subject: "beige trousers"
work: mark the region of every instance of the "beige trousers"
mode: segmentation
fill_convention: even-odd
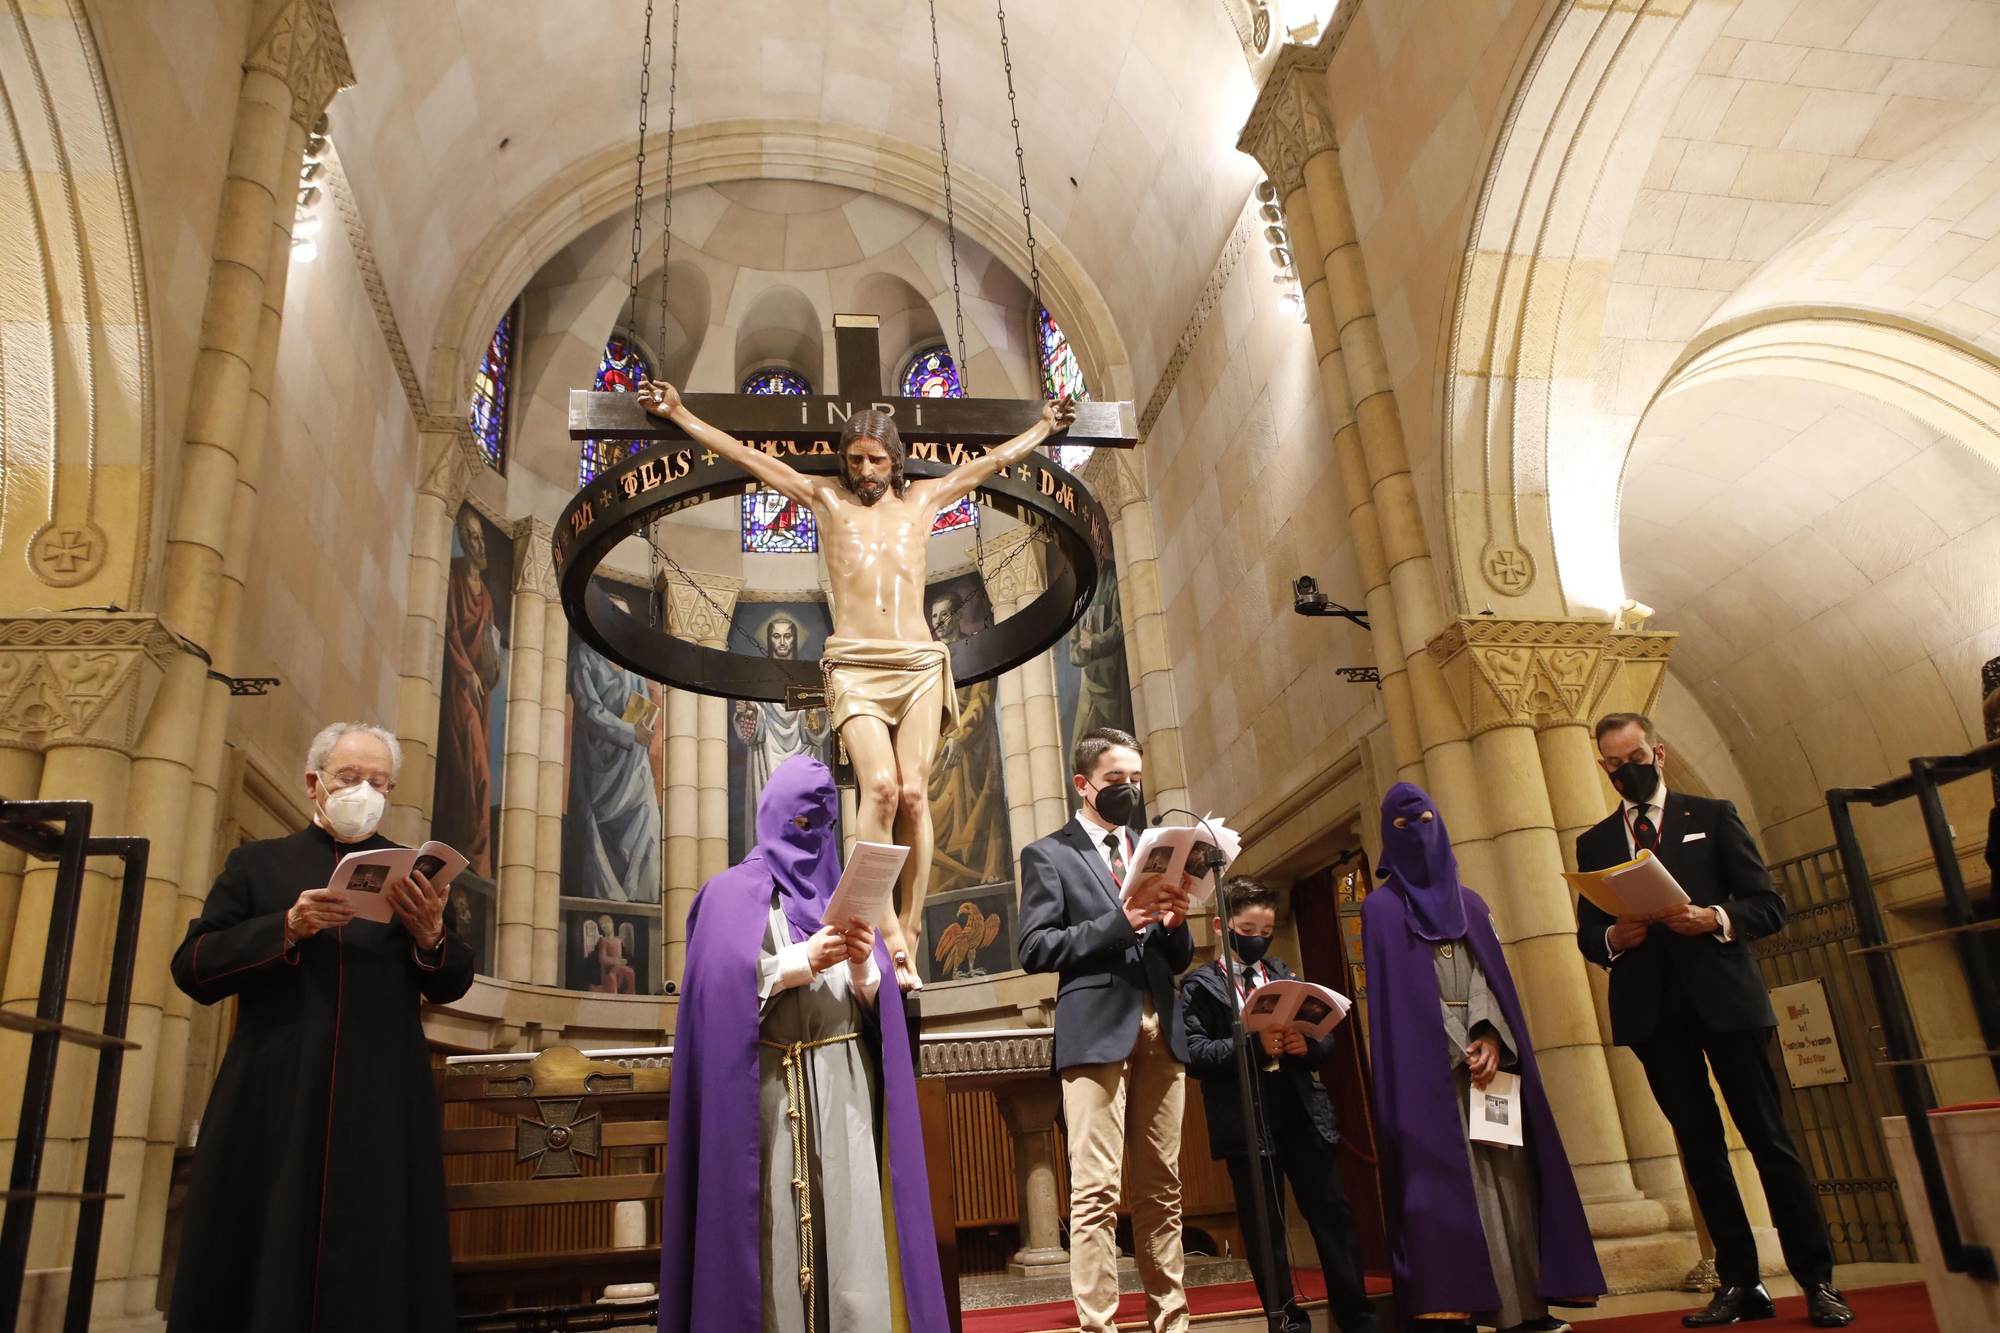
[[[1113,1333],[1119,1293],[1115,1231],[1123,1165],[1130,1150],[1133,1232],[1136,1261],[1146,1296],[1148,1324],[1153,1333],[1184,1333],[1189,1323],[1182,1248],[1181,1191],[1178,1168],[1186,1085],[1184,1066],[1175,1059],[1149,999],[1132,1054],[1123,1062],[1069,1067],[1061,1072],[1071,1180],[1070,1274],[1081,1333]]]

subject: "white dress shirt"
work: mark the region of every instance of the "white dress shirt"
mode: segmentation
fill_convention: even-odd
[[[1634,831],[1635,820],[1642,811],[1652,823],[1660,840],[1660,846],[1664,846],[1664,803],[1667,790],[1662,775],[1648,801],[1641,805],[1621,796],[1621,817],[1629,858],[1637,858],[1638,852]],[[1733,941],[1733,927],[1725,910],[1718,906],[1711,909],[1716,913],[1719,925],[1713,936],[1719,942]],[[1607,961],[1615,961],[1624,951],[1613,948],[1610,942],[1610,927],[1606,929]]]
[[[759,962],[760,1002],[783,990],[816,984],[826,974],[814,972],[808,952],[809,940],[785,943],[773,954],[761,955]],[[872,1007],[882,978],[872,952],[862,965],[847,961],[847,983],[865,1007]],[[774,905],[768,928],[775,939],[789,940],[790,925],[781,908]]]
[[[1074,820],[1089,840],[1109,873],[1111,873],[1114,884],[1118,884],[1118,877],[1112,870],[1112,854],[1104,839],[1116,835],[1121,856],[1130,866],[1131,842],[1129,832],[1123,828],[1107,829],[1092,821],[1081,809]]]

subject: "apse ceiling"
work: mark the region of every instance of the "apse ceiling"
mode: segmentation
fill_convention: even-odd
[[[534,192],[594,157],[628,148],[635,139],[643,4],[636,0],[554,5],[538,0],[334,0],[358,78],[331,108],[331,124],[407,340],[416,348],[456,335],[439,321],[471,255]],[[1255,166],[1233,144],[1255,95],[1241,45],[1223,6],[1174,0],[1016,0],[1006,14],[1037,232],[1071,250],[1101,291],[1125,340],[1137,385],[1148,387],[1165,360],[1254,179]],[[915,0],[734,0],[681,6],[676,127],[681,133],[722,122],[820,122],[937,151],[938,127],[928,5]],[[994,9],[981,0],[938,0],[938,28],[954,171],[1013,193],[1017,168]],[[651,152],[661,152],[668,54],[665,5],[656,13]]]

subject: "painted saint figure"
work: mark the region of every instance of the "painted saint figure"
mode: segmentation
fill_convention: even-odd
[[[733,704],[734,723],[747,751],[742,828],[752,831],[761,794],[772,773],[785,761],[801,753],[830,764],[831,725],[825,709],[786,710],[781,704],[737,699]],[[766,656],[779,660],[797,660],[804,637],[803,629],[790,615],[774,615],[763,632]]]
[[[651,754],[658,710],[642,677],[615,664],[583,643],[574,643],[568,659],[568,686],[572,704],[572,747],[564,845],[564,894],[615,901],[657,903],[661,901],[662,865],[662,823]]]
[[[765,786],[756,824],[756,846],[740,864],[707,881],[690,909],[664,1184],[659,1328],[664,1333],[762,1329],[766,1333],[872,1333],[884,1329],[942,1333],[948,1326],[930,1208],[911,1041],[900,990],[881,984],[890,959],[868,923],[821,924],[839,876],[837,790],[826,765],[803,755],[784,762]]]
[[[1006,816],[994,682],[984,681],[959,691],[960,726],[955,736],[946,739],[931,768],[928,790],[934,841],[932,890],[942,892],[983,886],[1011,879],[1011,849],[1005,825]],[[933,637],[947,646],[964,640],[967,599],[958,592],[933,596],[929,616]]]
[[[1591,1305],[1606,1289],[1574,1178],[1539,1074],[1525,1019],[1485,900],[1459,883],[1457,865],[1444,824],[1428,794],[1411,783],[1396,783],[1383,801],[1381,875],[1385,882],[1365,899],[1362,916],[1380,1168],[1398,1298],[1409,1318],[1465,1327],[1480,1322],[1506,1331],[1567,1328],[1549,1312],[1550,1304]],[[1468,1109],[1472,1088],[1487,1089],[1502,1070],[1519,1074],[1525,1144],[1514,1148],[1469,1140]]]
[[[484,579],[489,559],[478,514],[468,507],[460,509],[456,531],[462,554],[451,559],[448,581],[437,770],[456,779],[439,784],[433,818],[433,836],[454,846],[466,857],[473,874],[491,878],[494,872],[491,818],[493,775],[489,772],[493,691],[501,676],[502,650],[492,596]]]
[[[669,383],[646,381],[638,394],[643,405],[769,488],[811,508],[819,527],[836,623],[821,656],[833,729],[842,736],[860,788],[856,834],[864,842],[899,842],[911,849],[903,874],[900,913],[885,911],[881,927],[903,989],[921,985],[909,953],[920,932],[922,903],[928,887],[933,846],[928,783],[940,742],[961,723],[948,646],[934,641],[925,612],[925,576],[929,541],[935,517],[1071,423],[1075,409],[1068,399],[1048,402],[1035,426],[939,478],[910,480],[903,473],[907,454],[891,412],[873,408],[853,412],[838,444],[841,472],[830,479],[805,474],[699,420]]]

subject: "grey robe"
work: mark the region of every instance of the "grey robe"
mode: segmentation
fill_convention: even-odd
[[[801,1052],[809,1070],[814,1276],[818,1333],[878,1333],[892,1326],[891,1312],[901,1315],[900,1286],[891,1300],[889,1244],[878,1151],[879,1087],[862,1041],[858,1038]],[[762,1201],[763,1330],[767,1333],[805,1333],[806,1317],[800,1286],[799,1220],[783,1051],[760,1045],[760,1120],[764,1187]],[[780,990],[780,948],[791,943],[786,917],[775,907],[770,916],[760,962],[761,1041],[784,1044],[824,1040],[860,1031],[864,1001],[853,990],[845,964],[829,968],[807,985]]]
[[[1434,962],[1453,1068],[1459,1118],[1468,1144],[1473,1186],[1494,1277],[1503,1302],[1498,1312],[1479,1312],[1503,1330],[1547,1314],[1547,1305],[1538,1292],[1539,1266],[1537,1177],[1530,1157],[1534,1144],[1518,1148],[1470,1141],[1468,1115],[1471,1078],[1464,1051],[1474,1036],[1490,1032],[1501,1044],[1500,1069],[1518,1070],[1517,1043],[1464,939],[1434,946]]]

